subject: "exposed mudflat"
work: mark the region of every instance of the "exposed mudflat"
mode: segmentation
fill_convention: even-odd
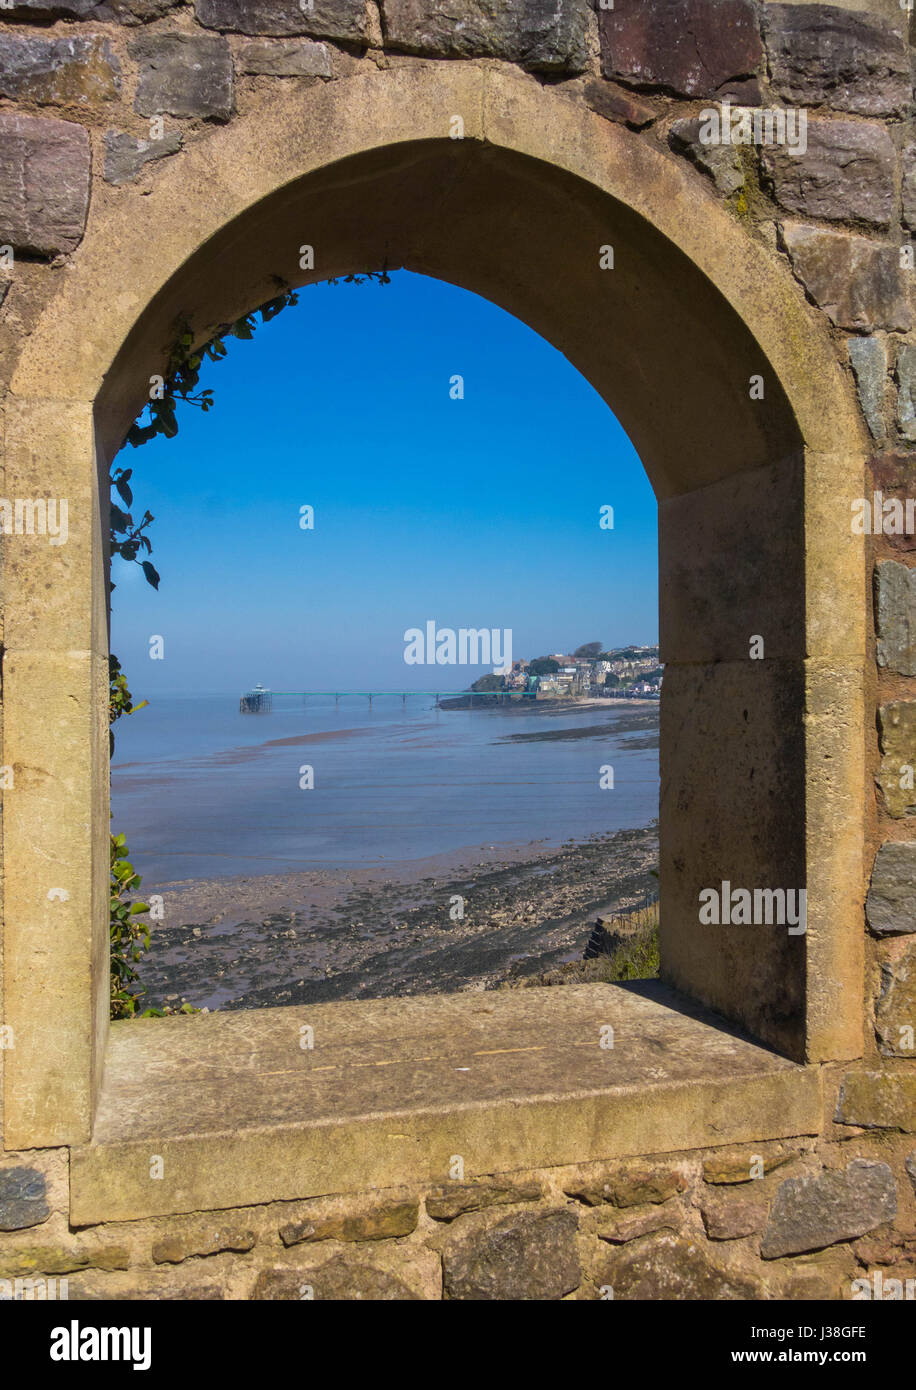
[[[537,844],[486,846],[450,855],[356,871],[333,870],[257,877],[186,881],[142,889],[163,894],[166,918],[153,926],[151,948],[140,963],[145,1006],[186,1001],[199,1007],[231,1009],[423,993],[490,989],[581,957],[594,916],[636,905],[657,888],[657,826],[614,832],[557,849]]]

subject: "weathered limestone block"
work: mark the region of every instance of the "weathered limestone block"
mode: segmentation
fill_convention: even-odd
[[[242,1225],[220,1223],[215,1220],[204,1219],[183,1224],[153,1243],[151,1251],[153,1262],[157,1264],[178,1264],[189,1258],[210,1256],[227,1251],[241,1253],[251,1250],[256,1245],[257,1237],[253,1231]]]
[[[717,1185],[730,1185],[762,1180],[768,1174],[798,1157],[798,1151],[760,1145],[759,1149],[747,1150],[725,1150],[714,1154],[703,1163],[703,1178],[706,1183]]]
[[[102,1245],[86,1248],[78,1245],[71,1247],[46,1245],[35,1247],[7,1248],[0,1251],[0,1278],[26,1277],[31,1275],[62,1276],[88,1269],[111,1270],[128,1269],[130,1261],[129,1253],[124,1247],[112,1245]]]
[[[786,1179],[778,1188],[761,1248],[761,1257],[767,1259],[821,1249],[863,1234],[896,1216],[897,1204],[896,1184],[889,1165],[856,1158],[843,1170],[825,1170],[821,1173]]]
[[[281,1301],[306,1299],[344,1301],[403,1301],[438,1300],[441,1296],[441,1272],[439,1258],[430,1250],[377,1246],[369,1253],[358,1247],[337,1252],[329,1259],[273,1265],[259,1272],[250,1297],[255,1300]]]
[[[875,1029],[880,1050],[884,1055],[916,1059],[916,951],[911,947],[908,953],[895,961],[886,961],[882,964],[880,990],[876,1003]]]
[[[612,1288],[614,1300],[731,1300],[760,1298],[760,1287],[743,1273],[733,1272],[713,1259],[708,1249],[698,1241],[661,1234],[610,1251],[597,1265],[594,1277],[598,1286]]]
[[[782,234],[795,274],[815,301],[838,327],[868,332],[880,328],[896,331],[907,331],[911,325],[911,316],[897,248],[883,245],[862,236],[796,224],[782,227]]]
[[[883,417],[883,407],[887,375],[887,354],[883,341],[873,337],[856,337],[848,340],[847,347],[856,382],[858,397],[872,437],[881,440],[887,435]]]
[[[738,149],[733,145],[704,145],[698,136],[702,123],[698,117],[675,120],[669,130],[668,138],[670,147],[677,153],[684,155],[711,177],[719,191],[725,196],[730,196],[744,185],[745,177]]]
[[[68,1301],[171,1301],[178,1300],[190,1302],[223,1300],[225,1294],[219,1284],[195,1274],[190,1275],[183,1272],[163,1271],[141,1272],[133,1270],[125,1273],[87,1274],[68,1279]]]
[[[51,118],[27,116],[3,110],[0,114],[0,243],[10,243],[17,250],[40,255],[52,255],[73,251],[82,239],[89,205],[90,173],[90,144],[88,132],[80,125]]]
[[[876,781],[882,790],[887,811],[893,817],[898,818],[916,814],[916,732],[916,700],[891,702],[880,707],[878,713],[879,739],[883,758]]]
[[[605,1207],[597,1208],[593,1214],[594,1219],[588,1223],[588,1227],[598,1238],[611,1244],[624,1244],[648,1234],[664,1230],[679,1232],[684,1225],[684,1213],[681,1205],[675,1197],[661,1205],[627,1209],[622,1214],[618,1209]]]
[[[869,927],[877,935],[886,935],[916,932],[916,842],[890,842],[883,843],[876,856],[866,903],[866,916]]]
[[[515,62],[533,71],[581,72],[585,66],[587,7],[582,0],[517,0],[512,5],[493,0],[455,0],[445,7],[437,0],[380,0],[386,45],[409,52],[448,57],[488,56]]]
[[[374,1301],[405,1301],[416,1300],[420,1297],[407,1285],[388,1272],[367,1264],[355,1268],[343,1261],[336,1258],[315,1270],[292,1269],[278,1266],[259,1272],[251,1297],[255,1301],[284,1301],[308,1298],[338,1301],[351,1300]]]
[[[750,1236],[763,1230],[767,1222],[768,1204],[764,1198],[756,1200],[743,1192],[734,1194],[714,1191],[703,1195],[700,1204],[701,1213],[707,1235],[712,1240],[725,1241]]]
[[[325,44],[313,41],[254,40],[241,46],[237,58],[238,71],[255,75],[320,77],[329,79],[332,75],[330,55]]]
[[[863,1071],[847,1073],[838,1100],[835,1118],[837,1123],[872,1129],[892,1129],[907,1133],[916,1132],[916,1072],[909,1070],[902,1072],[875,1072]]]
[[[878,665],[904,675],[916,675],[916,568],[910,568],[895,561],[886,561],[877,565],[875,571],[875,599]]]
[[[898,387],[897,409],[896,414],[898,428],[903,438],[916,443],[916,348],[912,345],[904,345],[899,351],[896,364],[896,376]]]
[[[606,1168],[580,1178],[574,1178],[563,1185],[565,1193],[590,1206],[606,1203],[619,1207],[661,1203],[687,1189],[687,1179],[678,1168],[657,1166],[636,1162]]]
[[[787,101],[807,106],[825,104],[839,110],[867,116],[900,115],[908,110],[912,97],[908,55],[904,41],[885,20],[869,14],[828,5],[770,3],[764,8],[764,35],[774,91]]]
[[[852,1282],[861,1272],[849,1255],[843,1251],[834,1249],[816,1257],[806,1256],[794,1259],[787,1265],[778,1288],[778,1297],[788,1301],[844,1301],[850,1298],[852,1291]]]
[[[116,99],[121,88],[120,65],[107,39],[98,37],[24,38],[0,34],[0,95],[40,104],[58,105],[81,104]]]
[[[117,186],[136,179],[148,163],[178,152],[182,145],[182,137],[178,131],[167,132],[158,140],[138,139],[129,134],[110,131],[104,137],[105,150],[104,177],[107,182]]]
[[[456,1184],[442,1187],[426,1197],[426,1211],[434,1220],[448,1222],[467,1212],[483,1210],[493,1206],[531,1202],[539,1200],[544,1193],[540,1183],[491,1183]]]
[[[660,87],[683,97],[710,97],[731,80],[752,75],[762,62],[763,50],[755,9],[750,0],[670,0],[664,5],[623,5],[598,11],[603,75],[640,87]]]
[[[227,121],[233,112],[233,74],[230,50],[226,40],[214,36],[175,34],[144,34],[130,42],[128,52],[140,65],[140,76],[134,108],[142,115],[167,114]]]
[[[621,122],[636,130],[644,128],[656,119],[657,113],[649,103],[638,98],[631,92],[611,82],[599,80],[590,80],[584,85],[583,94],[588,107],[609,120]]]
[[[407,1235],[417,1228],[419,1212],[419,1201],[414,1198],[357,1204],[331,1201],[319,1198],[307,1204],[303,1218],[281,1226],[278,1232],[283,1243],[287,1247],[303,1242],[329,1240],[348,1241],[369,1241],[389,1239]]]
[[[47,1199],[47,1187],[45,1175],[38,1169],[24,1166],[0,1169],[0,1231],[16,1231],[39,1225],[47,1221],[50,1215],[50,1209]]]
[[[777,202],[785,209],[803,216],[865,223],[886,229],[893,215],[895,195],[896,150],[888,132],[881,124],[838,120],[833,121],[810,119],[807,128],[807,150],[801,154],[793,154],[785,146],[773,145],[761,147],[761,161]]]
[[[195,0],[195,13],[199,22],[206,27],[252,35],[279,36],[309,35],[315,37],[355,41],[364,39],[366,31],[366,7],[363,0],[315,0],[311,8],[305,9],[295,0]]]
[[[452,1299],[473,1300],[558,1300],[577,1288],[581,1274],[576,1242],[577,1220],[575,1213],[567,1209],[529,1211],[511,1214],[493,1224],[457,1227],[442,1250],[446,1296]]]

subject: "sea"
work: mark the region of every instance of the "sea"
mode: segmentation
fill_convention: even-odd
[[[614,830],[647,826],[658,816],[658,709],[638,702],[559,710],[441,709],[429,695],[340,695],[274,695],[271,713],[240,714],[237,696],[164,697],[118,721],[112,771],[112,830],[125,833],[131,858],[146,887],[188,879],[378,866],[478,847],[542,844],[546,849]]]

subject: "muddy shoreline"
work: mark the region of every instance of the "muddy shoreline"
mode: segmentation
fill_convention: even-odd
[[[228,1009],[496,988],[582,956],[594,916],[633,906],[657,889],[657,826],[599,835],[558,849],[537,844],[482,846],[449,855],[354,871],[339,870],[230,879],[193,880],[143,889],[164,897],[165,921],[153,924],[150,949],[140,963],[144,1007],[188,1002],[198,1007]]]

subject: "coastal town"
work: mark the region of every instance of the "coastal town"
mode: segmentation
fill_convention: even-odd
[[[601,642],[590,642],[579,647],[572,653],[554,653],[529,660],[516,660],[507,674],[490,673],[478,679],[470,688],[474,693],[507,694],[514,697],[596,699],[621,698],[660,699],[663,674],[657,646],[630,645],[605,651]]]

